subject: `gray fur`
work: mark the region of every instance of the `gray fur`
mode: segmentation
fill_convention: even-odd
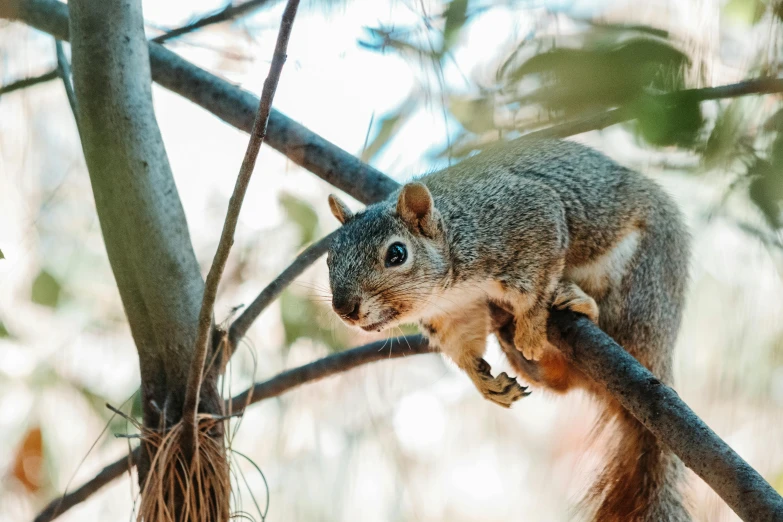
[[[330,247],[329,256],[330,282],[335,300],[362,295],[361,319],[352,324],[381,327],[420,320],[427,335],[468,374],[484,397],[506,407],[524,395],[524,388],[510,384],[507,377],[492,378],[482,357],[487,334],[492,330],[487,303],[499,304],[513,313],[517,326],[514,344],[521,353],[510,354],[511,365],[534,382],[562,392],[573,387],[585,387],[607,403],[607,425],[611,419],[621,435],[614,456],[592,493],[597,502],[596,521],[635,520],[689,520],[677,488],[681,463],[596,386],[588,382],[546,342],[544,327],[550,306],[556,301],[588,315],[597,302],[600,327],[666,383],[672,384],[672,351],[680,323],[687,280],[689,238],[676,205],[654,182],[583,145],[565,141],[543,141],[498,145],[453,167],[418,178],[432,193],[434,232],[426,234],[398,212],[400,191],[348,219]],[[393,236],[408,246],[413,261],[401,268],[383,266],[385,248]]]

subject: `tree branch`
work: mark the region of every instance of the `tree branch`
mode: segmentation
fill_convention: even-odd
[[[262,7],[274,0],[250,0],[237,5],[229,4],[223,8],[211,14],[202,16],[190,23],[178,28],[170,30],[152,39],[150,41],[161,44],[167,41],[195,31],[210,25],[232,20]]]
[[[106,2],[99,0],[79,0],[71,2],[70,31],[78,128],[106,250],[139,357],[144,426],[156,428],[180,417],[185,396],[189,363],[192,358],[203,287],[201,272],[191,243],[187,224],[153,109],[148,47],[144,32],[141,0]],[[218,375],[211,375],[202,392],[204,411],[214,413],[223,405],[215,384]],[[154,448],[146,444],[140,455],[139,482],[144,485]],[[164,419],[154,404],[160,405],[172,417]],[[30,6],[43,4],[23,2],[20,7],[23,15]],[[215,430],[215,437],[222,444],[222,434]]]
[[[419,354],[432,353],[427,343],[419,334],[379,341],[331,355],[302,366],[283,372],[268,380],[255,384],[249,389],[226,401],[225,408],[233,413],[243,411],[247,406],[269,398],[276,397],[299,386],[335,375],[369,363]],[[129,454],[108,465],[95,477],[74,491],[55,499],[35,518],[34,522],[49,522],[78,504],[84,501],[101,488],[131,469],[138,461],[141,447],[137,447]]]
[[[397,183],[377,170],[363,163],[354,156],[272,108],[269,119],[265,143],[282,153],[295,163],[314,173],[330,184],[366,204],[380,201],[398,187]],[[160,45],[152,43],[148,45],[153,79],[162,86],[190,100],[235,127],[250,133],[252,129],[259,101],[256,96],[196,66]],[[68,6],[56,0],[22,0],[19,8],[18,19],[61,40],[68,40]]]
[[[131,469],[137,464],[141,449],[140,445],[131,452],[105,467],[93,478],[74,491],[58,497],[51,502],[35,517],[34,522],[49,522],[85,500],[109,483],[125,473],[130,473]]]
[[[23,89],[56,79],[59,76],[57,68],[41,75],[29,78],[26,78],[15,81],[7,85],[0,87],[0,96],[19,90]]]
[[[266,287],[232,324],[229,330],[230,357],[236,348],[237,343],[242,339],[254,321],[270,304],[276,300],[291,283],[326,252],[335,233],[334,232],[306,248],[283,272]]]
[[[57,63],[57,70],[58,74],[62,79],[67,98],[78,127],[78,113],[77,109],[76,98],[71,81],[71,68],[65,55],[62,43],[60,40],[55,40]]]
[[[277,396],[302,384],[308,383],[346,371],[368,363],[418,354],[433,353],[425,339],[420,334],[377,341],[360,347],[333,354],[313,362],[282,373],[264,382],[256,384],[249,389],[227,401],[227,405],[235,405],[231,411],[241,411],[249,405],[271,397]]]
[[[783,92],[783,78],[759,78],[715,87],[688,89],[655,95],[651,97],[662,103],[675,103],[680,100],[687,99],[699,102],[745,96],[749,95],[774,94]],[[576,120],[555,125],[525,134],[517,140],[523,140],[557,138],[564,138],[595,130],[600,130],[618,123],[634,119],[636,114],[632,106],[624,106]]]
[[[266,135],[268,121],[274,96],[287,55],[287,46],[300,0],[288,0],[282,19],[271,67],[265,82],[251,136],[229,204],[227,214],[215,256],[207,277],[199,317],[197,338],[189,375],[187,391],[183,411],[185,446],[190,448],[197,439],[194,434],[197,429],[196,416],[202,379],[213,323],[213,310],[219,284],[234,240],[234,236],[241,208],[256,162],[262,144]]]
[[[783,499],[766,480],[733,450],[691,410],[673,389],[663,384],[633,357],[586,317],[572,312],[551,309],[548,327],[548,338],[565,353],[571,361],[593,380],[601,384],[636,418],[712,488],[734,511],[743,521],[754,522],[783,520]]]

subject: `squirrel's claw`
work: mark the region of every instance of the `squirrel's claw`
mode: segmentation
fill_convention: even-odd
[[[513,403],[522,398],[530,394],[526,387],[519,384],[515,378],[509,376],[504,372],[495,377],[491,376],[489,363],[482,359],[478,359],[476,367],[478,380],[475,381],[476,386],[485,398],[505,408],[510,408]]]

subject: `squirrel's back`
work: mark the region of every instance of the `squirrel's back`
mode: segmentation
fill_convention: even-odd
[[[493,263],[504,263],[504,256],[535,256],[535,247],[528,249],[521,234],[509,235],[511,231],[536,227],[535,221],[549,207],[558,206],[564,215],[567,231],[564,277],[575,282],[597,302],[600,311],[599,326],[666,384],[671,384],[673,350],[683,310],[688,273],[689,237],[677,206],[658,184],[641,174],[620,165],[598,151],[571,141],[523,141],[495,146],[452,167],[420,178],[432,193],[437,208],[442,212],[452,245],[471,251],[485,249],[479,258],[491,258]],[[604,391],[588,383],[606,406],[605,425],[614,427],[615,448],[592,492],[595,520],[605,522],[668,520],[674,522],[690,520],[678,489],[683,467],[678,459]],[[556,391],[564,391],[583,380],[563,356],[554,357],[550,366],[523,358],[517,348],[501,343],[513,367],[531,380]]]
[[[598,151],[575,142],[559,140],[522,140],[494,146],[449,168],[425,176],[420,179],[431,191],[437,207],[448,222],[453,220],[464,221],[466,215],[478,215],[480,208],[495,214],[502,207],[516,204],[516,213],[508,213],[509,226],[518,226],[526,217],[526,207],[531,201],[515,197],[515,188],[528,183],[535,186],[531,191],[534,195],[542,190],[553,190],[564,206],[569,238],[568,265],[580,265],[605,253],[632,229],[645,226],[649,220],[661,216],[674,221],[674,234],[684,234],[679,212],[676,206],[655,182],[637,172],[622,166]]]

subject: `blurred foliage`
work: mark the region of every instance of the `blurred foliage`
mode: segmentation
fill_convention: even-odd
[[[657,146],[672,146],[691,147],[698,143],[700,133],[704,125],[705,121],[702,115],[699,102],[692,97],[686,96],[678,97],[671,101],[660,97],[642,96],[633,106],[636,117],[635,124],[639,136],[648,143]]]
[[[727,18],[732,20],[750,25],[758,23],[761,19],[765,12],[769,3],[768,1],[758,0],[730,0],[724,5],[723,13]]]
[[[286,213],[287,217],[297,225],[300,231],[300,241],[299,246],[307,244],[314,240],[318,223],[318,216],[310,204],[301,199],[289,194],[283,194],[280,198],[280,203],[283,207]]]
[[[318,305],[311,297],[299,295],[287,289],[280,297],[281,315],[285,333],[285,345],[289,346],[301,338],[308,338],[324,344],[332,351],[340,351],[347,348],[349,339],[345,337],[344,329],[334,328],[321,323],[317,318],[331,318],[329,311]]]
[[[684,88],[682,69],[690,63],[688,57],[665,38],[657,38],[638,28],[631,30],[624,27],[606,26],[595,26],[580,48],[555,48],[527,59],[519,67],[511,68],[501,79],[504,90],[516,90],[522,81],[533,76],[538,78],[540,86],[531,93],[512,99],[523,104],[537,103],[548,109],[572,116],[588,110],[603,109],[631,102],[646,92],[668,92]]]
[[[783,197],[783,138],[778,138],[783,123],[783,110],[778,111],[762,128],[757,121],[759,110],[750,110],[745,98],[703,102],[692,89],[704,83],[705,64],[691,54],[695,49],[661,29],[645,25],[597,22],[570,15],[566,8],[557,13],[570,18],[576,30],[564,33],[537,29],[521,38],[520,42],[487,61],[497,61],[495,79],[464,78],[466,85],[455,86],[442,82],[445,70],[461,42],[460,36],[476,16],[494,7],[507,4],[457,0],[443,3],[442,10],[422,17],[422,24],[413,26],[365,28],[368,36],[358,44],[373,51],[395,53],[404,58],[415,59],[440,81],[441,93],[414,91],[408,99],[383,117],[362,159],[369,162],[404,127],[413,110],[425,100],[441,100],[449,119],[458,127],[446,149],[435,151],[436,157],[460,160],[499,140],[510,140],[556,124],[582,121],[620,107],[630,118],[621,126],[634,134],[640,145],[656,148],[675,147],[690,152],[701,159],[701,171],[715,170],[735,177],[730,190],[744,189],[770,227],[780,229]],[[743,25],[778,24],[783,20],[783,0],[730,0],[722,6],[722,16]],[[752,71],[776,71],[772,57],[783,49],[767,49]],[[780,39],[772,38],[769,45],[780,46]],[[711,103],[711,111],[704,111],[704,103]],[[530,9],[521,3],[513,8]]]
[[[23,438],[21,443],[15,454],[14,461],[12,467],[12,476],[30,493],[35,493],[39,491],[46,481],[46,476],[44,472],[44,462],[43,439],[40,427],[34,426],[29,429]]]
[[[7,329],[3,321],[1,319],[0,322],[0,338],[11,338],[13,337]]]
[[[54,308],[58,305],[62,289],[60,284],[54,276],[46,270],[42,269],[33,281],[31,292],[31,299],[34,303]]]
[[[0,249],[0,259],[5,259],[5,257],[2,251],[2,249]]]
[[[409,119],[418,105],[415,98],[411,97],[398,108],[380,119],[377,131],[373,137],[364,148],[361,155],[362,162],[371,162],[383,149]]]

